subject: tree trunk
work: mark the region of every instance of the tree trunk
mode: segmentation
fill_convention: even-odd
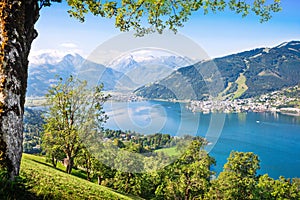
[[[102,181],[102,176],[98,175],[98,185],[101,185]]]
[[[23,125],[23,118],[25,98],[27,85],[28,63],[28,57],[32,42],[37,37],[37,33],[34,28],[34,24],[38,19],[39,15],[38,0],[2,0],[0,3],[0,168],[9,172],[11,180],[12,179],[19,174],[20,164],[22,155]]]
[[[51,158],[52,164],[55,169],[57,166],[57,160],[52,153]]]
[[[90,173],[91,172],[87,171],[87,180],[90,181],[91,181]]]
[[[91,160],[90,162],[91,159],[89,155],[87,153],[86,158],[86,166],[87,180],[90,181],[91,179],[90,174],[91,176],[91,162],[90,164]]]
[[[67,161],[66,172],[69,174],[71,174],[74,162],[72,157],[69,155],[67,155]]]

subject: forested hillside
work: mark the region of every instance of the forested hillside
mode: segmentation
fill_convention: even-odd
[[[216,89],[218,94],[227,98],[242,98],[253,97],[273,91],[279,90],[285,87],[294,86],[300,83],[300,41],[291,41],[272,48],[261,48],[207,61],[201,62],[191,66],[181,68],[174,72],[169,76],[155,83],[141,87],[134,92],[138,95],[150,99],[193,99],[202,100],[207,98],[212,92],[208,85],[212,88]],[[223,87],[216,87],[212,84],[219,78],[218,73],[219,71],[223,82]],[[211,66],[216,66],[218,70],[217,69]]]

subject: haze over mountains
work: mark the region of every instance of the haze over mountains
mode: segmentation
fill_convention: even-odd
[[[121,57],[121,58],[115,60],[107,66],[123,73],[131,79],[135,83],[140,87],[148,83],[156,81],[161,79],[169,75],[174,71],[178,69],[183,66],[187,66],[190,64],[195,63],[191,59],[179,56],[169,55],[164,55],[158,56],[154,54],[158,53],[156,51],[152,56],[147,50],[147,54],[142,54],[142,55],[135,53],[131,53]],[[136,89],[135,87],[131,89]]]
[[[28,82],[27,96],[44,96],[46,93],[50,85],[57,83],[58,79],[55,75],[58,75],[63,78],[67,77],[75,73],[76,69],[80,67],[84,59],[77,54],[71,55],[70,53],[61,59],[55,55],[50,55],[52,54],[45,53],[30,59],[29,69]]]
[[[79,78],[84,79],[89,81],[90,85],[94,85],[103,82],[105,90],[130,91],[134,90],[137,95],[147,98],[154,99],[205,99],[213,94],[224,99],[241,98],[251,97],[283,88],[296,85],[300,83],[300,41],[292,41],[284,43],[273,48],[260,48],[206,61],[202,61],[195,64],[187,58],[171,55],[149,55],[142,57],[135,54],[128,54],[116,59],[106,66],[88,61],[77,54],[69,54],[59,59],[49,54],[44,54],[37,56],[32,59],[29,68],[28,89],[27,96],[43,96],[47,91],[50,85],[57,82],[55,75],[66,78],[71,74],[78,74]]]
[[[177,69],[181,66],[185,66],[192,62],[190,59],[172,55],[160,55],[138,56],[135,54],[131,54],[123,56],[115,60],[108,66],[89,61],[78,54],[68,54],[64,56],[59,56],[56,54],[44,53],[42,54],[31,57],[29,68],[28,87],[27,96],[35,97],[36,96],[44,96],[47,92],[48,89],[51,84],[55,84],[58,80],[57,75],[64,79],[72,75],[78,75],[79,78],[83,80],[87,80],[89,85],[91,86],[102,83],[104,84],[104,90],[131,91],[148,83],[156,81],[169,75],[176,69]]]

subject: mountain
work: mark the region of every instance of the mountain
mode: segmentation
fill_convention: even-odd
[[[131,91],[145,84],[159,80],[167,76],[180,66],[186,66],[192,61],[183,57],[166,54],[159,55],[152,52],[143,50],[143,54],[133,53],[121,57],[113,61],[110,65],[106,66],[85,59],[78,54],[74,53],[64,55],[60,52],[49,52],[36,55],[30,57],[28,84],[27,96],[45,96],[50,85],[58,82],[56,75],[58,75],[64,79],[70,76],[71,74],[78,75],[81,80],[88,80],[88,84],[92,86],[100,83],[104,83],[104,90]]]
[[[194,63],[189,58],[179,56],[175,56],[165,52],[158,52],[147,50],[143,50],[141,51],[135,52],[124,55],[117,59],[113,61],[107,66],[109,67],[123,73],[128,77],[139,87],[148,83],[156,81],[168,76],[174,71],[180,67],[190,65],[188,64]],[[136,87],[131,89],[136,89]]]
[[[55,57],[45,54],[40,55],[40,60],[37,55],[34,60],[29,64],[28,83],[27,96],[44,96],[47,92],[48,88],[53,84],[57,83],[58,80],[56,74],[65,79],[76,72],[76,68],[80,66],[84,59],[78,54],[73,55],[69,54],[64,57],[60,61]],[[75,61],[77,62],[72,62]]]
[[[104,84],[104,90],[128,90],[134,88],[138,87],[137,86],[128,76],[121,72],[117,71],[113,69],[100,64],[99,64],[86,60],[78,71],[78,75],[80,79],[84,80],[88,80],[88,84],[92,86],[95,85],[102,83]]]
[[[260,48],[231,55],[206,61],[199,62],[199,63],[178,69],[162,80],[149,84],[143,86],[134,91],[136,94],[143,97],[153,99],[153,98],[166,99],[195,99],[199,100],[206,99],[210,96],[218,96],[223,99],[242,98],[252,97],[280,89],[284,87],[293,86],[300,83],[300,41],[292,41],[283,43],[273,48]]]
[[[28,97],[44,96],[49,88],[52,84],[56,84],[58,80],[57,76],[61,77],[64,79],[68,78],[71,75],[78,75],[79,78],[83,80],[87,80],[90,86],[93,86],[100,83],[104,83],[104,90],[112,90],[116,88],[121,88],[126,89],[126,87],[135,88],[136,86],[127,76],[122,73],[110,68],[108,68],[103,65],[92,62],[85,59],[78,54],[68,54],[61,58],[54,56],[51,54],[41,54],[40,57],[36,55],[29,65],[28,85],[27,94]]]

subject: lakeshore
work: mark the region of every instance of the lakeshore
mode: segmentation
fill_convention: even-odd
[[[233,99],[221,100],[212,98],[208,100],[202,101],[191,101],[186,107],[193,112],[212,113],[232,113],[255,112],[271,112],[294,116],[300,116],[300,100],[299,95],[300,91],[298,86],[294,86],[296,87],[287,88],[280,91],[276,91],[256,97],[240,99]]]
[[[109,118],[104,127],[115,130],[129,130],[144,134],[165,133],[174,136],[181,136],[187,134],[195,136],[196,135],[204,137],[208,134],[218,136],[216,133],[221,130],[221,133],[217,139],[215,144],[210,145],[209,148],[213,147],[210,152],[212,156],[216,158],[218,164],[213,169],[219,174],[228,156],[232,150],[241,151],[253,152],[258,155],[262,163],[260,173],[268,173],[272,178],[277,178],[281,175],[288,177],[300,177],[299,171],[300,165],[300,146],[296,144],[300,142],[300,117],[289,116],[278,113],[263,112],[235,113],[211,113],[207,114],[195,112],[194,113],[187,109],[185,103],[166,102],[156,101],[141,101],[139,102],[116,102],[105,104],[104,109]],[[225,119],[223,126],[219,127],[218,123],[220,118]]]
[[[270,112],[279,113],[287,115],[296,116],[300,116],[300,109],[298,108],[288,107],[280,108],[281,103],[277,106],[274,106],[274,104],[269,104],[271,103],[253,101],[253,99],[237,99],[239,100],[225,101],[217,101],[213,100],[203,101],[191,101],[188,105],[187,103],[186,108],[193,112],[200,112],[205,114],[212,113],[237,113],[258,112],[256,113]]]

